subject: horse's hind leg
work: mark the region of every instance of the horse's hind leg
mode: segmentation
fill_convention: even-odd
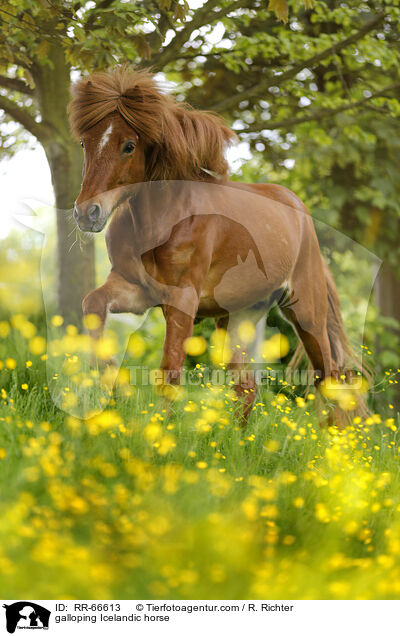
[[[302,319],[300,301],[296,306],[296,314],[292,309],[283,308],[282,311],[285,316],[293,325],[302,343],[314,370],[316,384],[319,384],[325,377],[336,376],[338,372],[332,357],[326,321],[320,318],[314,323],[307,322],[307,327]]]
[[[314,370],[315,384],[317,387],[323,379],[331,377],[338,379],[339,373],[337,366],[332,356],[327,327],[327,319],[322,305],[320,311],[314,319],[310,321],[309,312],[309,307],[310,299],[306,297],[301,299],[297,297],[296,312],[291,308],[281,308],[285,316],[294,326],[303,344]],[[331,425],[335,424],[342,429],[348,422],[347,416],[342,410],[337,407],[334,411],[329,414],[327,423]],[[324,422],[325,418],[321,422],[321,426]]]
[[[239,324],[249,316],[230,314],[215,320],[217,328],[224,329],[228,335],[231,347],[231,358],[228,367],[233,383],[233,387],[240,401],[240,407],[239,418],[241,426],[246,426],[248,418],[252,410],[256,395],[257,389],[254,372],[249,366],[247,347],[241,342],[238,333]],[[236,347],[240,343],[240,348]]]

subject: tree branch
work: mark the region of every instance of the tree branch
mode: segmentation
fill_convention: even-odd
[[[6,97],[0,95],[0,110],[4,110],[10,117],[20,124],[29,132],[37,138],[40,143],[42,143],[48,139],[49,131],[45,124],[36,122],[33,117],[26,108],[19,106],[14,102]]]
[[[314,121],[320,121],[325,118],[334,116],[339,113],[362,106],[369,101],[385,94],[400,88],[400,82],[388,86],[381,90],[374,93],[369,96],[354,102],[344,104],[335,109],[334,108],[326,109],[320,109],[302,117],[294,117],[279,121],[274,122],[270,124],[267,122],[259,125],[251,126],[243,130],[235,131],[239,134],[259,132],[263,130],[274,130],[282,128],[291,128],[299,124]]]
[[[220,0],[208,0],[203,6],[196,10],[191,21],[187,22],[185,26],[182,30],[176,32],[175,36],[169,44],[164,48],[152,55],[150,59],[143,62],[140,66],[145,66],[149,65],[156,70],[160,70],[165,67],[168,63],[180,57],[179,54],[184,44],[189,41],[191,34],[197,29],[205,25],[209,25],[234,10],[247,4],[248,0],[235,0],[230,3],[218,11],[212,11],[220,4]]]
[[[34,95],[34,90],[27,85],[24,81],[16,78],[11,78],[3,76],[0,76],[0,88],[5,88],[22,93],[28,95]]]
[[[333,44],[319,53],[305,60],[300,62],[280,75],[270,77],[264,81],[254,85],[242,92],[227,98],[216,104],[210,107],[210,109],[219,112],[233,107],[245,99],[262,94],[269,88],[273,86],[279,86],[284,82],[294,77],[303,69],[314,66],[323,60],[337,53],[341,50],[363,38],[368,33],[374,29],[379,23],[383,21],[387,14],[385,12],[381,12],[366,21],[364,25],[357,31],[345,39]]]

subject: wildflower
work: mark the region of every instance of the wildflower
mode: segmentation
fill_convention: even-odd
[[[46,349],[46,341],[43,337],[39,336],[35,336],[37,337],[32,338],[29,343],[29,348],[31,352],[35,355],[39,355],[43,354]]]
[[[293,483],[297,481],[297,476],[294,474],[287,471],[283,471],[280,477],[280,482],[285,485],[288,485]]]
[[[36,333],[36,329],[35,325],[30,322],[26,320],[20,324],[18,328],[24,338],[28,339],[32,338],[35,334]]]
[[[11,329],[9,323],[5,321],[1,321],[0,324],[0,337],[4,339],[9,335]]]
[[[265,444],[263,448],[269,452],[277,452],[279,449],[281,445],[279,441],[270,439],[272,440],[268,440]]]
[[[317,503],[315,507],[315,514],[318,520],[323,523],[329,523],[330,519],[330,516],[326,507],[324,503]]]
[[[146,349],[145,343],[142,337],[138,334],[132,334],[129,339],[127,347],[127,350],[129,354],[136,358],[140,358],[144,353]]]
[[[260,512],[260,516],[265,517],[272,519],[276,519],[279,515],[279,511],[278,507],[274,504],[270,504],[268,505],[263,507],[261,511]]]
[[[283,537],[282,541],[283,545],[289,546],[294,544],[296,540],[296,537],[292,535],[287,535]]]
[[[168,400],[172,402],[179,401],[183,400],[185,398],[186,394],[185,388],[183,386],[179,385],[166,384],[161,386],[157,387],[157,392]]]
[[[248,519],[252,521],[256,519],[258,515],[258,508],[256,503],[254,499],[246,499],[241,503],[241,507],[245,515]]]
[[[117,380],[118,376],[118,370],[115,366],[111,365],[107,365],[104,371],[100,377],[100,385],[104,388],[112,388]]]
[[[83,514],[87,512],[89,508],[87,501],[85,501],[82,497],[74,495],[69,501],[69,506],[72,512],[76,514]]]
[[[203,337],[199,336],[196,336],[188,338],[184,341],[184,349],[186,353],[192,356],[197,356],[202,355],[205,351],[207,347],[206,341]]]
[[[329,588],[333,595],[337,597],[338,598],[342,599],[348,594],[349,590],[349,585],[347,582],[343,581],[335,581],[335,582],[330,583]]]
[[[207,433],[212,430],[210,429],[212,428],[210,424],[204,418],[200,418],[196,421],[195,425],[196,429],[199,433]]]
[[[274,500],[276,497],[276,487],[272,485],[269,485],[259,490],[256,490],[254,494],[258,498],[263,499],[269,501]]]
[[[120,415],[116,411],[110,410],[106,410],[102,412],[97,414],[96,414],[87,420],[86,424],[88,429],[89,434],[96,435],[100,432],[115,428],[119,426],[122,422]]]
[[[98,358],[102,360],[107,360],[113,357],[117,350],[117,344],[115,338],[108,336],[104,336],[98,340],[95,344],[95,353]]]
[[[231,358],[230,339],[229,334],[223,329],[217,329],[212,333],[211,337],[210,356],[213,363],[217,365],[220,364],[228,364]]]
[[[62,409],[67,410],[74,407],[78,404],[78,399],[77,395],[71,392],[68,392],[64,397],[62,403]]]
[[[162,433],[162,428],[160,424],[154,423],[150,423],[152,424],[149,424],[145,427],[143,432],[145,437],[149,442],[153,442],[161,437]]]
[[[166,455],[171,450],[176,447],[176,443],[175,438],[173,435],[164,435],[161,439],[159,443],[159,446],[157,450],[158,454],[162,455]]]
[[[58,327],[62,325],[64,321],[63,317],[59,315],[54,315],[51,319],[51,323],[53,326]]]
[[[6,367],[11,370],[15,369],[17,365],[16,360],[13,358],[7,358],[6,361]]]
[[[254,341],[256,336],[256,332],[254,324],[249,320],[245,320],[239,324],[238,331],[238,335],[240,340],[245,344],[249,344]]]
[[[356,533],[359,528],[359,524],[356,521],[352,520],[345,524],[344,528],[344,532],[347,534],[352,535]]]
[[[287,337],[282,334],[276,334],[262,344],[262,356],[265,360],[270,361],[275,361],[280,359],[284,357],[288,354],[290,347]]]
[[[189,412],[189,413],[196,412],[198,409],[198,407],[196,403],[191,400],[189,400],[187,404],[184,407],[184,411]]]

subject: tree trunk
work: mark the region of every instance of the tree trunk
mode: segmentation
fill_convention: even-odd
[[[51,171],[56,203],[57,251],[56,257],[58,270],[57,283],[57,300],[58,310],[65,320],[70,323],[79,324],[82,316],[82,301],[86,294],[95,287],[95,263],[94,242],[90,236],[83,238],[79,233],[72,215],[74,201],[80,191],[81,175],[81,156],[80,147],[72,142],[69,148],[61,147],[57,144],[52,144],[51,148],[46,150]]]
[[[49,163],[55,195],[56,207],[57,241],[57,292],[58,310],[67,322],[79,324],[82,315],[81,304],[85,295],[95,287],[95,273],[94,242],[88,237],[84,239],[78,233],[72,214],[74,202],[80,190],[82,169],[82,152],[78,143],[73,139],[68,122],[67,109],[70,98],[70,77],[71,69],[65,58],[64,52],[61,46],[52,45],[48,54],[51,63],[34,62],[30,69],[35,82],[35,88],[43,121],[51,131],[42,143]]]
[[[378,273],[376,285],[376,300],[382,315],[394,318],[400,323],[400,280],[388,263],[383,262],[381,267]]]

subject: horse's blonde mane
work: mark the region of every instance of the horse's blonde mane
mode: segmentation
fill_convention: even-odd
[[[175,179],[201,180],[206,176],[202,167],[226,178],[228,166],[224,154],[225,147],[236,138],[235,133],[225,125],[218,116],[210,112],[191,109],[187,104],[178,103],[171,97],[163,93],[156,83],[153,74],[147,71],[135,71],[128,66],[116,67],[112,72],[95,73],[74,83],[72,89],[72,100],[69,107],[70,122],[73,134],[78,138],[87,130],[112,113],[118,112],[146,144],[146,176],[148,180]]]

